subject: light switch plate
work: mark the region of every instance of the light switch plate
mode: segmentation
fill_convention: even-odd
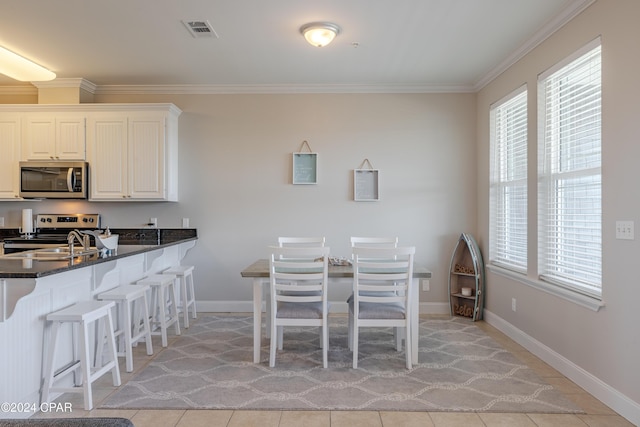
[[[616,221],[616,239],[634,240],[634,221]]]

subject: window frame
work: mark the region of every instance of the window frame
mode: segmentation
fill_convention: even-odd
[[[602,297],[602,85],[602,62],[601,39],[597,38],[538,76],[538,222],[538,281],[601,301]],[[547,92],[546,84],[595,50],[599,49],[597,60],[598,69],[596,73],[589,71],[587,75],[595,75],[599,78],[596,93],[597,106],[593,110],[595,119],[588,128],[590,137],[573,138],[562,135],[554,120],[573,125],[570,133],[581,127],[561,113],[569,112],[572,119],[585,109],[579,102],[568,107],[558,107],[559,101],[556,97],[560,91]],[[590,261],[584,273],[579,271],[580,261],[579,256]],[[577,218],[584,218],[585,213],[597,219],[583,220],[581,225]],[[581,215],[571,214],[568,207],[577,207]],[[576,160],[586,162],[592,160],[592,164],[580,166]],[[597,152],[597,157],[592,150],[585,150],[591,144]],[[569,161],[571,149],[578,154]],[[586,97],[582,96],[568,99],[582,101]],[[547,121],[547,111],[551,103],[552,110]],[[575,77],[577,70],[572,73],[564,78]]]
[[[524,84],[512,92],[490,106],[490,245],[489,262],[493,265],[518,273],[526,275],[528,266],[528,186],[528,96],[527,85]]]

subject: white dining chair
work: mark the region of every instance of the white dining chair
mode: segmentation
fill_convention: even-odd
[[[276,349],[283,340],[283,328],[287,326],[317,326],[321,328],[321,341],[324,369],[328,364],[328,308],[327,295],[329,247],[319,247],[296,248],[288,247],[271,247],[270,268],[270,298],[271,302],[270,325],[271,330],[270,339],[270,354],[269,363],[270,367],[275,367]]]
[[[296,247],[300,248],[305,247],[325,247],[325,237],[291,236],[280,236],[277,240],[279,247]],[[270,338],[270,317],[269,313],[271,312],[270,305],[270,298],[267,297],[266,302],[266,310],[267,314],[266,319],[266,332],[267,338]],[[280,340],[278,348],[282,350],[282,343]]]
[[[353,297],[349,303],[349,343],[353,353],[353,369],[357,368],[358,362],[358,353],[359,331],[361,327],[385,327],[402,328],[405,339],[406,367],[411,370],[412,365],[411,354],[412,346],[410,330],[410,311],[412,294],[411,285],[415,247],[380,248],[362,247],[355,246],[353,250]],[[396,332],[396,336],[401,335]]]
[[[394,248],[398,247],[398,237],[381,237],[359,236],[352,236],[350,239],[351,247],[361,247]],[[401,333],[398,333],[398,328],[394,329],[394,334],[397,350],[400,351],[402,347],[402,341],[404,337]],[[351,294],[347,300],[349,304],[353,298],[353,294]],[[351,342],[351,338],[349,335],[349,342]]]

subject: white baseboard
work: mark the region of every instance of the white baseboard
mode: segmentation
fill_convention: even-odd
[[[253,305],[251,301],[196,301],[196,310],[199,312],[222,313],[253,313]],[[448,303],[420,303],[420,314],[450,314],[450,309]],[[330,303],[330,313],[348,313],[348,306],[346,302],[335,301]],[[264,303],[261,310],[265,311]]]
[[[484,310],[484,320],[551,366],[602,402],[635,425],[640,425],[640,403],[636,402],[556,352],[488,310]]]

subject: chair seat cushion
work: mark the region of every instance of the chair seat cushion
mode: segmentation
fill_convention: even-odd
[[[374,303],[360,302],[358,319],[405,319],[405,309],[403,304],[399,303]],[[349,307],[350,313],[354,314],[353,299],[349,303]]]
[[[322,303],[320,302],[299,303],[279,302],[276,317],[281,318],[315,319],[323,319],[323,314]]]

